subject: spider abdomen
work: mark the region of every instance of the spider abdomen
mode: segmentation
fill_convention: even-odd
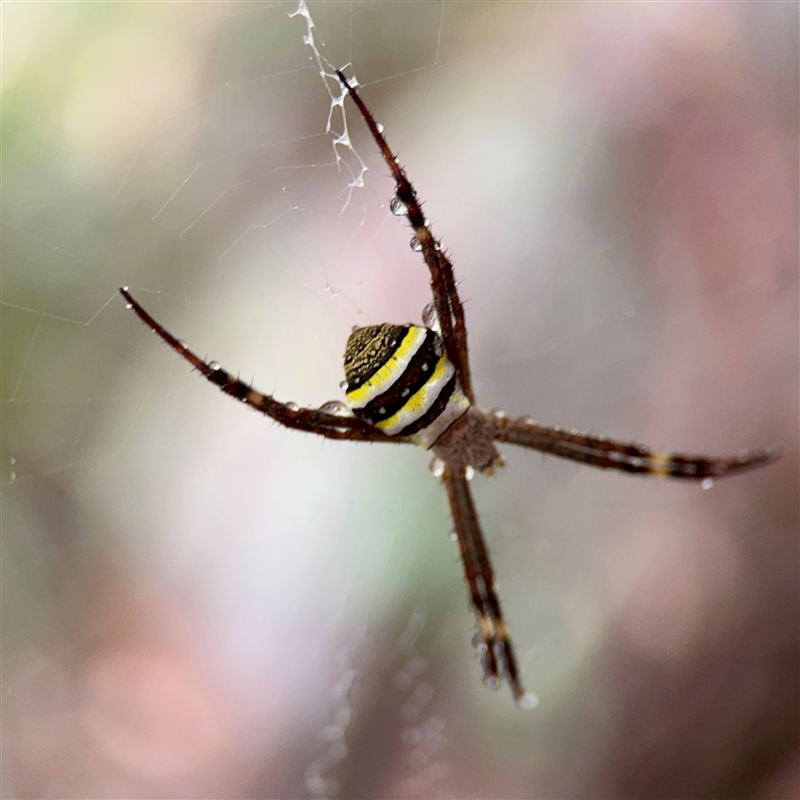
[[[431,329],[419,326],[385,324],[355,329],[349,338],[345,352],[344,363],[347,382],[346,396],[354,415],[368,422],[389,435],[411,437],[426,449],[430,448],[452,424],[468,410],[470,404],[459,385],[454,366],[447,357],[441,338]]]

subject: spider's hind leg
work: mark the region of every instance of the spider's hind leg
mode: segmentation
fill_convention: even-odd
[[[515,700],[521,707],[531,707],[535,702],[534,698],[526,693],[522,686],[515,654],[495,589],[493,572],[467,479],[465,470],[446,465],[442,478],[447,493],[472,603],[478,617],[480,644],[483,650],[484,681],[491,686],[496,686],[502,677],[508,682]]]

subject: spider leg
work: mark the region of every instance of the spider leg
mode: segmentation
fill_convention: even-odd
[[[540,425],[528,417],[508,418],[500,410],[483,414],[491,428],[494,440],[513,444],[604,469],[613,469],[634,473],[700,481],[718,478],[767,465],[780,458],[779,448],[760,449],[740,452],[737,456],[715,458],[703,455],[667,454],[654,452],[642,446],[550,427]]]
[[[517,662],[495,590],[493,572],[469,486],[463,469],[455,469],[447,465],[442,476],[449,502],[472,603],[478,616],[480,636],[486,649],[484,666],[485,672],[485,682],[495,685],[501,676],[507,679],[516,703],[526,705],[528,696],[521,684]]]
[[[154,319],[130,294],[126,286],[119,290],[129,306],[146,325],[208,380],[224,392],[286,427],[320,435],[331,439],[359,441],[403,443],[410,441],[401,437],[391,437],[365,422],[351,416],[341,416],[314,409],[298,408],[291,404],[281,403],[269,395],[264,394],[227,372],[214,362],[208,362],[198,356]]]
[[[467,333],[464,310],[458,294],[452,263],[440,248],[440,244],[434,237],[423,213],[415,190],[397,161],[373,116],[342,72],[336,70],[338,78],[357,106],[392,173],[396,186],[396,207],[404,209],[404,213],[415,233],[415,249],[420,249],[431,276],[430,283],[435,307],[448,357],[455,366],[460,384],[470,402],[474,403],[467,347]]]

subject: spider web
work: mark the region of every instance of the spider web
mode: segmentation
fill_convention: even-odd
[[[797,175],[797,8],[792,4],[678,4],[167,2],[143,4],[3,4],[2,278],[3,550],[4,796],[564,796],[725,794],[727,773],[681,783],[688,770],[677,755],[668,778],[639,746],[644,729],[655,749],[672,756],[670,730],[654,735],[645,722],[673,709],[680,729],[691,706],[674,686],[703,675],[690,653],[707,654],[709,619],[719,619],[755,653],[742,675],[722,675],[720,697],[746,710],[706,716],[735,731],[767,678],[781,689],[782,708],[794,709],[791,679],[765,672],[757,655],[796,637],[796,620],[773,609],[795,607],[796,580],[780,572],[795,554],[797,389],[796,193],[787,175]],[[500,479],[474,485],[526,685],[543,699],[538,711],[521,715],[506,696],[484,690],[469,639],[474,633],[442,494],[418,450],[330,443],[277,428],[207,386],[127,312],[116,288],[122,284],[175,335],[277,398],[314,406],[340,396],[341,354],[351,326],[418,319],[429,298],[425,266],[409,246],[410,231],[389,209],[393,186],[364,126],[331,74],[336,67],[355,77],[454,261],[468,317],[476,390],[482,406],[669,448],[721,453],[779,441],[787,447],[783,471],[701,491],[610,476],[514,450]],[[755,611],[775,621],[760,636],[740,634]],[[650,690],[664,660],[687,669]],[[766,729],[780,739],[789,723],[776,711]],[[704,742],[722,741],[711,723],[696,729]]]

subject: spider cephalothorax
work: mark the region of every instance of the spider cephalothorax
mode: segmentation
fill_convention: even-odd
[[[386,324],[355,329],[348,340],[344,360],[348,407],[339,401],[328,402],[318,409],[300,408],[260,392],[214,363],[200,358],[145,311],[124,287],[120,291],[139,318],[212,383],[225,392],[287,427],[341,440],[419,444],[436,455],[434,470],[446,490],[472,604],[477,616],[485,682],[494,687],[506,678],[516,701],[523,707],[535,704],[534,699],[523,691],[516,659],[495,589],[493,571],[468,482],[476,470],[489,474],[503,462],[494,442],[504,442],[605,469],[699,481],[708,486],[714,479],[771,463],[778,457],[777,449],[755,450],[727,458],[657,453],[641,446],[538,424],[529,417],[509,418],[501,411],[484,412],[475,406],[468,357],[466,323],[451,263],[430,230],[413,187],[391,151],[380,128],[358,94],[339,70],[335,75],[356,104],[391,171],[397,188],[391,211],[405,216],[414,231],[413,250],[421,252],[429,271],[434,304],[422,314],[426,326],[434,319],[441,332],[425,326]]]

